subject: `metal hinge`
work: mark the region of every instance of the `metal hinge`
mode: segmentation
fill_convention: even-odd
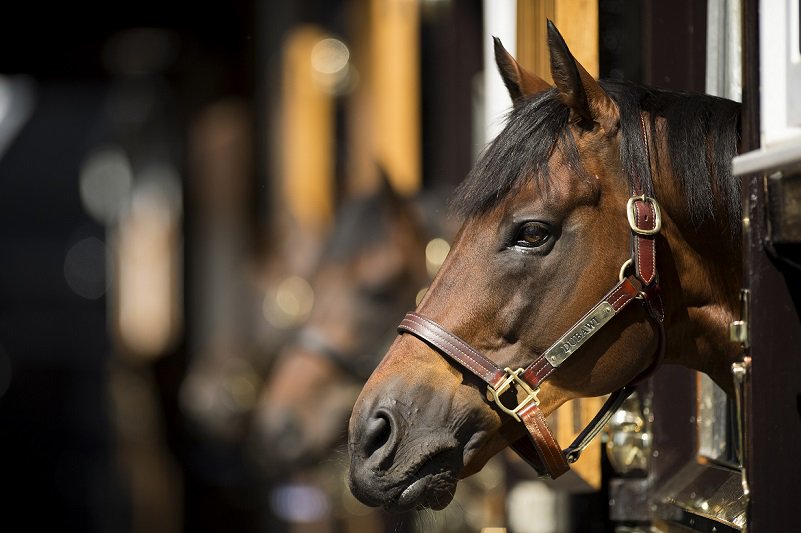
[[[733,321],[730,325],[730,340],[733,342],[738,342],[742,344],[743,348],[749,348],[749,319],[748,321],[750,290],[748,289],[740,289],[740,320]]]

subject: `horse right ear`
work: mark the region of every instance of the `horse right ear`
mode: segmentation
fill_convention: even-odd
[[[538,94],[553,87],[544,80],[529,72],[521,66],[503,46],[499,38],[493,36],[496,63],[513,102],[516,105],[525,97]]]
[[[612,135],[617,131],[619,124],[619,111],[617,106],[599,84],[573,56],[563,38],[551,20],[547,20],[547,25],[552,77],[559,91],[559,95],[562,102],[571,108],[572,116],[579,122],[591,128],[593,124],[599,124],[607,134]]]
[[[389,173],[383,165],[378,164],[379,183],[378,188],[378,194],[390,203],[395,203],[400,201],[401,197],[397,192],[392,184]]]

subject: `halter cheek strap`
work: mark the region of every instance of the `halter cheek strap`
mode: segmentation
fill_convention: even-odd
[[[525,426],[528,435],[511,444],[512,448],[540,474],[555,478],[565,473],[633,390],[635,384],[648,375],[660,364],[664,354],[665,336],[663,321],[664,315],[656,267],[656,238],[661,228],[661,212],[656,200],[644,194],[637,179],[625,208],[631,232],[632,256],[621,268],[618,283],[562,336],[525,368],[502,368],[457,336],[448,331],[434,321],[417,313],[408,313],[398,327],[399,334],[412,334],[474,374],[487,384],[488,395],[500,410]],[[598,413],[568,448],[562,450],[553,435],[540,408],[539,392],[541,384],[594,335],[633,300],[641,300],[645,309],[657,326],[658,346],[653,363],[630,383],[611,394]],[[513,386],[522,398],[515,407],[508,407],[502,399]],[[642,130],[647,154],[648,146],[645,125]],[[632,274],[625,275],[631,265]]]

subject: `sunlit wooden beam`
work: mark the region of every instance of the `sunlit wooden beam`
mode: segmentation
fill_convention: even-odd
[[[419,55],[419,8],[417,0],[371,0],[370,19],[371,46],[370,77],[371,97],[375,113],[372,135],[377,162],[386,170],[395,189],[404,194],[412,194],[419,189],[421,181],[420,88]]]
[[[573,54],[592,76],[598,77],[599,71],[598,46],[599,33],[598,26],[598,0],[518,0],[517,60],[524,66],[551,83],[549,54],[547,44],[546,20],[552,20],[564,38]]]
[[[330,223],[333,211],[334,188],[334,109],[332,96],[317,76],[312,61],[313,48],[327,35],[320,29],[312,26],[302,26],[290,31],[283,48],[281,144],[280,150],[281,168],[278,209],[286,209],[301,232],[321,233]]]

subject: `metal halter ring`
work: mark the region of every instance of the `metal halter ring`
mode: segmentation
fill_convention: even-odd
[[[633,232],[642,235],[654,235],[660,232],[661,228],[661,212],[660,207],[655,199],[643,194],[643,195],[629,197],[626,207],[627,216],[630,227]],[[650,203],[653,207],[654,217],[654,225],[653,229],[642,229],[637,226],[636,216],[636,212],[634,204],[637,201],[641,201],[646,203]]]
[[[535,405],[539,405],[538,395],[540,388],[533,389],[524,381],[518,376],[524,372],[523,367],[513,371],[507,366],[505,369],[507,376],[501,384],[496,388],[490,385],[488,386],[488,390],[491,394],[494,401],[500,409],[510,415],[517,421],[522,421],[517,413],[526,405],[533,400]],[[524,390],[527,395],[515,408],[510,409],[503,404],[499,396],[508,390],[513,382]]]
[[[626,277],[626,271],[629,267],[633,265],[633,260],[630,258],[624,262],[620,269],[619,274],[619,281],[622,282]],[[643,300],[647,299],[647,294],[643,291],[641,289],[635,297],[635,298],[639,300]]]
[[[633,264],[633,260],[630,258],[624,262],[620,269],[619,274],[619,281],[621,282],[626,278],[626,274],[625,273],[627,268],[631,266]]]

